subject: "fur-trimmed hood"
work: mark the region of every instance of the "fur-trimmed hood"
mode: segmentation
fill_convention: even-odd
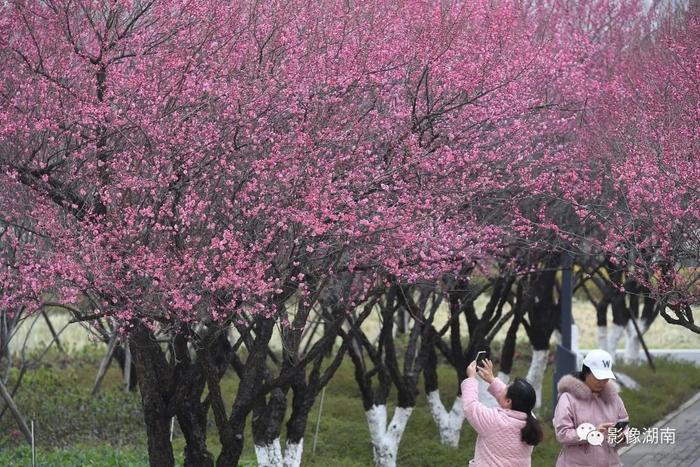
[[[594,393],[583,381],[572,375],[565,375],[560,380],[557,386],[559,393],[568,393],[577,399],[586,401],[590,400],[594,397]],[[614,380],[609,380],[600,394],[601,399],[608,404],[616,400],[620,390],[619,386]]]

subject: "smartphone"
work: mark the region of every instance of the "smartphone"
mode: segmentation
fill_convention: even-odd
[[[617,432],[621,432],[622,431],[629,425],[629,421],[618,421],[614,427]]]
[[[476,356],[477,367],[479,367],[483,366],[484,362],[484,361],[487,357],[487,352],[485,351],[479,351]]]

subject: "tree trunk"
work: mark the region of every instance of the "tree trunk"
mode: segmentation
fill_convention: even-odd
[[[650,292],[644,287],[639,286],[633,289],[631,293],[633,294],[630,298],[630,313],[632,317],[626,329],[626,341],[624,358],[627,363],[639,363],[640,359],[641,341],[632,321],[632,318],[636,320],[640,333],[642,337],[648,330],[658,314],[658,308],[655,300],[647,295]],[[644,296],[644,303],[640,319],[639,317],[639,297]]]
[[[174,466],[174,459],[172,447],[170,440],[170,425],[171,417],[165,413],[159,403],[153,400],[153,396],[144,396],[142,391],[143,406],[147,432],[149,463],[151,467],[167,467]]]
[[[112,359],[117,342],[118,336],[115,330],[109,340],[107,351],[101,362],[91,394],[94,396],[98,394],[102,381],[109,367],[109,365]]]
[[[366,413],[373,449],[374,463],[376,467],[396,467],[396,463],[398,447],[408,421],[413,410],[413,407],[396,407],[391,423],[387,427],[387,413],[385,405],[374,405]]]
[[[255,440],[255,451],[257,462],[259,467],[279,467],[283,465],[283,455],[279,437],[272,440],[267,440],[262,444],[258,444],[259,440]]]
[[[534,387],[536,394],[536,410],[542,406],[542,383],[548,360],[550,342],[552,334],[560,318],[560,303],[556,302],[554,295],[557,287],[556,274],[556,269],[560,263],[559,255],[549,255],[545,260],[545,269],[532,274],[528,289],[526,303],[529,309],[529,324],[525,327],[533,349],[532,360],[526,377],[527,381]]]
[[[434,344],[427,351],[427,355],[426,362],[423,373],[424,379],[424,385],[428,406],[433,419],[438,428],[441,444],[456,448],[458,447],[464,419],[461,397],[457,395],[450,411],[447,411],[441,399],[438,385],[437,364],[437,354]],[[439,338],[436,332],[431,328],[429,337],[432,343]]]
[[[608,350],[608,343],[607,326],[597,326],[597,346],[599,349]]]
[[[28,443],[32,444],[32,436],[28,427],[24,419],[18,409],[11,396],[7,390],[4,384],[0,380],[0,396],[5,402],[7,406],[10,410],[16,421],[18,426],[24,435]]]
[[[623,271],[619,269],[609,270],[612,268],[608,267],[611,283],[611,298],[610,302],[613,316],[613,326],[608,338],[608,350],[614,363],[616,359],[616,352],[618,344],[630,322],[629,310],[626,303],[625,297],[625,293],[617,289],[618,285],[620,287],[624,285],[624,278]]]
[[[499,371],[497,374],[497,378],[505,384],[508,384],[510,381],[510,374]]]
[[[628,319],[625,324],[614,323],[608,337],[607,350],[610,354],[614,364],[616,357],[616,350],[619,342],[624,334],[628,324],[631,324]]]
[[[627,363],[638,363],[640,360],[641,343],[639,337],[632,321],[630,320],[625,330],[625,344],[624,361]],[[646,323],[642,320],[636,320],[639,330],[642,335],[646,334],[647,328]]]
[[[274,467],[282,465],[283,461],[283,456],[280,441],[280,428],[284,418],[287,403],[286,392],[279,388],[276,388],[271,391],[268,402],[263,397],[253,410],[253,436],[257,460],[260,467]]]
[[[536,403],[535,408],[538,409],[542,406],[542,384],[547,363],[549,352],[548,348],[543,350],[533,350],[532,360],[527,374],[526,379],[534,388],[536,393]]]
[[[205,378],[200,370],[195,376],[189,389],[188,393],[177,413],[178,423],[182,431],[186,441],[184,452],[185,462],[185,467],[214,467],[213,457],[207,448],[206,440],[207,432],[207,413],[210,406],[201,402],[201,396],[203,392],[205,384]]]
[[[478,384],[478,399],[480,403],[489,408],[494,408],[499,406],[498,402],[488,391],[489,384],[484,381],[480,378],[477,378]]]
[[[169,467],[174,466],[174,459],[172,447],[170,440],[170,422],[172,415],[168,410],[168,396],[167,392],[171,384],[171,376],[168,368],[168,364],[162,351],[150,332],[141,324],[137,324],[130,337],[134,363],[140,376],[139,383],[147,435],[149,460],[151,467]]]
[[[268,353],[269,344],[274,326],[274,320],[260,316],[255,321],[255,340],[248,349],[249,354],[241,370],[239,388],[232,409],[230,417],[226,420],[226,416],[218,382],[211,379],[209,374],[207,378],[212,396],[212,406],[219,431],[222,448],[216,462],[217,467],[237,466],[243,448],[245,423],[248,415],[253,409],[267,370],[265,364]],[[214,387],[215,393],[211,392]],[[211,371],[208,367],[207,372]]]
[[[151,467],[167,467],[174,466],[174,459],[172,447],[170,440],[170,425],[171,417],[167,416],[156,403],[149,401],[149,397],[143,397],[144,411],[144,415],[148,440],[148,447],[149,463]]]
[[[459,446],[459,442],[464,419],[464,413],[461,399],[458,395],[453,403],[451,410],[448,413],[442,402],[439,390],[435,390],[427,393],[427,402],[433,419],[438,427],[441,444],[456,448]]]
[[[230,433],[220,433],[220,438],[222,442],[222,449],[216,461],[216,467],[226,467],[237,466],[243,449],[245,421],[246,417],[237,416],[230,424]]]
[[[289,438],[287,439],[284,453],[283,464],[284,467],[300,467],[302,459],[303,451],[303,447],[304,441],[302,435],[298,440],[294,441]]]
[[[132,391],[137,388],[138,382],[136,370],[135,366],[132,361],[130,365],[127,365],[127,351],[123,346],[119,345],[115,348],[113,357],[118,363],[123,374],[124,378],[128,383],[127,390]],[[127,372],[129,373],[127,378]]]
[[[608,336],[608,351],[612,357],[614,364],[615,360],[615,354],[617,350],[617,346],[625,332],[625,330],[630,323],[630,322],[625,303],[625,296],[618,293],[616,297],[611,302],[613,314],[613,325]]]
[[[300,467],[302,459],[305,429],[308,421],[308,415],[322,386],[318,385],[312,387],[301,384],[293,386],[293,393],[292,412],[286,425],[287,435],[286,444],[283,463],[284,467]]]
[[[608,344],[607,312],[609,301],[607,297],[608,291],[604,290],[601,290],[604,296],[600,299],[602,300],[596,304],[597,330],[597,347],[606,351],[609,349]]]
[[[506,382],[509,380],[514,361],[515,355],[517,336],[517,332],[522,322],[526,312],[533,305],[532,300],[532,294],[530,288],[530,284],[528,279],[521,279],[517,284],[513,316],[512,320],[506,334],[501,353],[500,372],[508,379],[502,380]]]

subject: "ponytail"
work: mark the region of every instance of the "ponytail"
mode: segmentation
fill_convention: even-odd
[[[543,432],[541,426],[539,422],[534,416],[531,411],[527,415],[526,423],[525,427],[521,431],[521,440],[527,444],[533,446],[535,446],[540,443],[543,439]]]
[[[528,445],[535,446],[543,440],[543,431],[541,425],[532,412],[536,402],[536,394],[534,388],[525,380],[517,377],[512,384],[508,387],[506,397],[512,400],[511,409],[517,411],[524,412],[527,416],[525,427],[521,431],[521,440]]]

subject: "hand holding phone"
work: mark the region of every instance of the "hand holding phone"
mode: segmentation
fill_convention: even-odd
[[[482,367],[484,363],[484,359],[486,358],[486,351],[479,351],[477,354],[475,359],[477,363],[477,367]]]
[[[493,364],[488,358],[487,351],[481,351],[477,356],[478,360],[476,360],[477,368],[477,373],[486,383],[491,384],[495,380],[495,376],[493,374]]]
[[[624,420],[626,421],[618,421],[614,426],[616,437],[616,444],[620,444],[624,442],[625,440],[625,436],[624,432],[625,428],[629,425],[629,420]]]
[[[617,432],[621,432],[622,431],[629,425],[629,421],[618,421],[614,426],[614,427]]]

